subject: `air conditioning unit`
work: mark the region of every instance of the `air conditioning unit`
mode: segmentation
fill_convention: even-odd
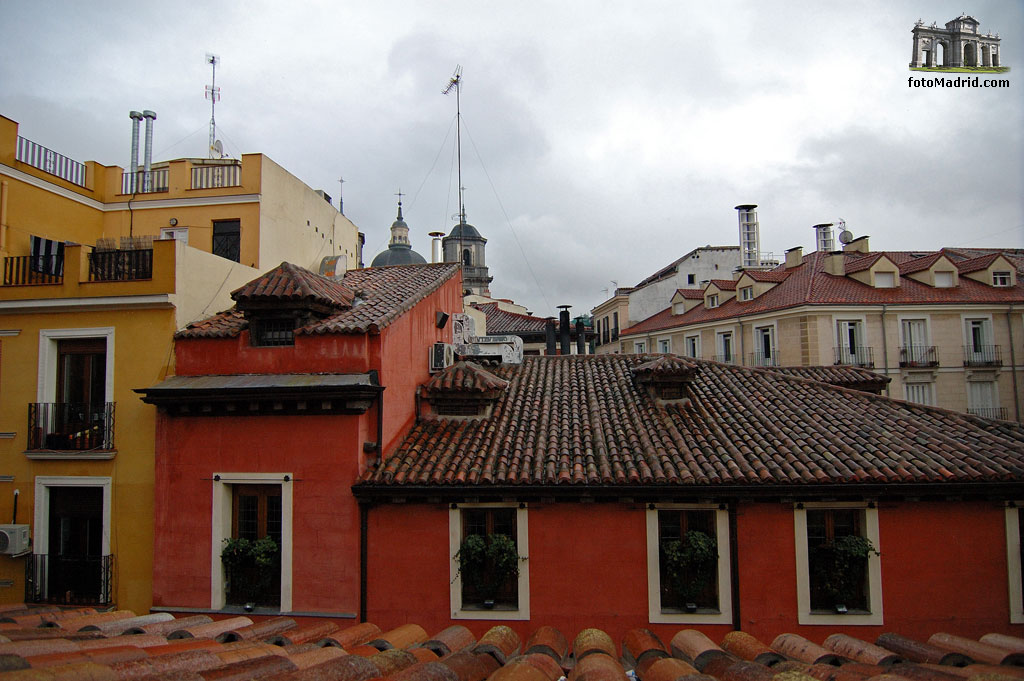
[[[28,551],[30,547],[30,526],[27,524],[0,524],[0,553],[9,555],[21,553]]]
[[[454,346],[451,344],[438,342],[433,344],[430,349],[430,372],[438,372],[454,364]]]

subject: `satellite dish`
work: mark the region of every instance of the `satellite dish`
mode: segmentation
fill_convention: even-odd
[[[850,243],[854,240],[854,236],[852,232],[848,230],[843,230],[839,235],[838,239],[841,243],[845,245]]]
[[[223,153],[223,145],[220,139],[215,140],[213,147],[214,152],[216,153],[218,157],[223,158],[224,154]]]

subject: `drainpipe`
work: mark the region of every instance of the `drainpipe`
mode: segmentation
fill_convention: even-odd
[[[359,622],[367,622],[367,602],[368,586],[367,582],[368,566],[368,524],[369,504],[365,502],[359,502],[360,542],[360,599]]]
[[[7,213],[9,184],[7,180],[0,183],[0,251],[6,251]]]
[[[146,110],[141,113],[146,120],[145,135],[144,166],[144,184],[143,188],[144,192],[151,192],[151,178],[150,174],[151,170],[152,153],[153,122],[156,118],[156,113],[150,110]]]
[[[745,359],[746,355],[745,348],[744,329],[742,320],[737,317],[737,321],[739,328],[739,349],[740,358],[739,366],[746,366]]]
[[[140,129],[140,122],[144,115],[138,111],[131,111],[129,115],[132,120],[131,154],[130,159],[130,180],[132,193],[135,193],[138,176],[139,139]]]
[[[739,563],[737,529],[737,512],[738,500],[732,499],[728,505],[728,525],[730,549],[730,571],[731,575],[730,584],[732,599],[732,622],[734,630],[742,630],[740,598]]]
[[[1010,303],[1006,317],[1009,336],[1010,355],[1011,365],[1011,378],[1013,387],[1014,399],[1015,420],[1019,422],[1021,417],[1019,392],[1017,371],[1016,366],[1015,349],[1012,328],[1013,303]]]
[[[887,305],[882,303],[881,318],[882,341],[883,357],[883,371],[884,375],[888,376],[889,372],[888,349],[886,327],[886,317]],[[887,397],[891,396],[891,381],[886,383],[885,389],[885,393]]]

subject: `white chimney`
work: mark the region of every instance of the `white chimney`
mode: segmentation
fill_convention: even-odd
[[[431,244],[431,263],[436,263],[441,262],[441,240],[445,235],[445,233],[441,231],[430,232],[429,235],[432,239]]]
[[[828,253],[835,250],[835,245],[832,228],[834,223],[824,223],[813,226],[816,236],[816,251]]]
[[[759,228],[755,204],[742,204],[734,207],[738,211],[739,229],[739,244],[741,252],[741,267],[759,268],[761,264],[760,257]]]
[[[151,179],[150,175],[152,158],[152,148],[153,122],[157,117],[156,113],[150,110],[144,110],[142,114],[146,121],[145,136],[144,165],[144,184],[143,191],[147,192],[151,191]]]
[[[139,152],[139,145],[140,123],[143,117],[143,113],[136,111],[131,111],[129,115],[132,120],[132,138],[131,142],[130,177],[130,185],[133,194],[137,189],[138,158]]]

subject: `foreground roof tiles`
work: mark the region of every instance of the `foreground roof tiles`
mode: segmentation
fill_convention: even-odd
[[[875,392],[880,392],[892,381],[891,377],[879,374],[864,368],[845,365],[827,365],[825,366],[766,367],[765,369],[786,375],[827,383],[835,386]]]
[[[471,421],[424,416],[380,466],[352,489],[358,494],[409,486],[438,487],[534,486],[575,487],[671,485],[697,487],[909,483],[1024,483],[1024,426],[903,402],[768,370],[739,367],[700,360],[684,360],[695,368],[687,388],[688,399],[662,402],[652,397],[632,371],[658,356],[606,355],[598,356],[526,357],[522,365],[494,367],[493,374],[509,383],[488,418]]]
[[[456,263],[393,266],[352,270],[345,273],[340,283],[294,266],[285,264],[232,293],[239,302],[252,299],[281,301],[283,309],[289,301],[297,302],[313,299],[328,303],[338,311],[333,314],[294,330],[296,334],[353,333],[377,333],[456,274],[461,266]],[[238,309],[232,309],[192,324],[176,334],[176,338],[223,338],[236,336],[248,327],[248,321]],[[353,297],[347,303],[349,291]]]
[[[196,638],[169,639],[158,635],[114,635],[69,629],[7,628],[0,640],[0,676],[15,679],[316,679],[430,681],[545,681],[601,679],[608,681],[677,681],[681,679],[708,681],[834,680],[947,681],[961,678],[1000,681],[1019,679],[1024,658],[1024,639],[992,632],[977,640],[937,631],[925,643],[887,631],[872,641],[845,634],[822,632],[822,644],[786,632],[764,642],[745,632],[733,631],[716,641],[696,629],[682,629],[664,641],[645,627],[628,630],[619,642],[600,629],[586,628],[575,634],[570,647],[566,636],[552,626],[536,626],[525,640],[508,625],[491,626],[478,640],[466,625],[453,625],[432,636],[416,623],[407,623],[385,632],[373,623],[276,617],[253,623],[245,616],[211,621],[210,616],[193,616],[168,623],[204,618],[207,626],[192,627]],[[24,606],[10,613],[33,612]]]

